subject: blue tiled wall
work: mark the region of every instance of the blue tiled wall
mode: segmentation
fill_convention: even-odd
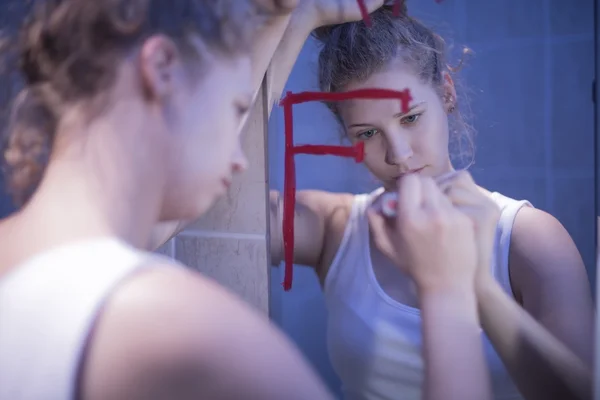
[[[534,205],[555,215],[568,229],[583,256],[591,280],[595,283],[593,136],[594,108],[591,95],[594,71],[593,0],[487,0],[444,0],[440,5],[431,0],[409,1],[409,12],[438,29],[455,48],[465,45],[474,50],[475,55],[459,75],[468,96],[476,130],[476,162],[472,169],[475,179],[484,186],[518,199],[529,199]],[[296,267],[294,289],[284,294],[281,289],[282,268],[273,270],[272,300],[277,322],[296,342],[335,391],[339,386],[328,360],[325,339],[325,311],[321,292],[314,273],[303,267]],[[377,185],[363,168],[347,159],[303,156],[297,158],[297,187],[340,191],[359,192],[372,189]],[[309,104],[295,107],[295,139],[297,143],[339,143],[340,131],[323,105]],[[283,118],[276,111],[272,118],[269,139],[270,182],[272,188],[283,189]],[[316,90],[316,43],[308,42],[289,80],[287,90]]]

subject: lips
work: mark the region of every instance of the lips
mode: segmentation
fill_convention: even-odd
[[[423,168],[416,169],[409,171],[409,173],[414,174],[421,172],[425,167],[421,167]]]
[[[228,188],[231,186],[231,181],[227,179],[223,178],[225,179],[222,179],[222,182],[225,187]]]
[[[425,169],[425,167],[420,167],[422,168],[414,169],[410,170],[395,177],[394,180],[396,181],[408,174],[415,174],[419,173]]]

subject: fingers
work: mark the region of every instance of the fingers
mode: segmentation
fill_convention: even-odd
[[[397,213],[398,218],[403,218],[419,210],[422,206],[423,201],[422,184],[421,177],[412,174],[403,176],[400,180],[399,179],[397,192],[398,196]]]
[[[433,179],[425,178],[423,184],[423,193],[424,203],[428,206],[433,209],[440,210],[448,210],[452,205],[450,202]]]
[[[460,171],[452,171],[446,174],[444,174],[436,178],[436,181],[438,185],[443,192],[446,192],[449,188],[458,186],[472,189],[476,187],[475,183],[472,178],[471,174],[466,171],[462,170]]]
[[[446,173],[445,173],[434,178],[435,182],[441,187],[450,183],[455,180],[460,173],[460,171],[451,171]]]
[[[386,1],[384,0],[338,0],[338,3],[340,3],[340,8],[343,8],[342,3],[347,3],[348,1],[353,2],[358,9],[363,9],[368,14],[370,14],[378,9],[384,5]]]
[[[399,181],[396,196],[388,196],[384,195],[378,199],[381,211],[390,218],[395,215],[400,219],[406,219],[411,214],[424,208],[433,209],[447,209],[453,205],[459,207],[466,207],[474,205],[480,205],[482,201],[482,194],[467,171],[452,171],[433,179],[412,174],[403,176]]]
[[[496,225],[501,213],[500,208],[494,200],[484,193],[475,185],[470,175],[466,175],[458,180],[456,184],[452,184],[447,186],[444,192],[446,198],[455,208],[476,221],[476,226],[488,226],[491,230],[491,227]]]
[[[365,0],[365,4],[368,11],[370,13],[378,9],[383,6],[386,1],[384,0]]]
[[[455,206],[460,207],[464,206],[468,206],[479,203],[482,200],[479,194],[474,195],[472,191],[456,186],[449,186],[444,192],[448,200]]]
[[[389,226],[389,220],[373,209],[367,209],[367,215],[372,236],[376,246],[382,253],[389,257],[391,257],[396,246],[393,245],[392,230]]]
[[[482,194],[473,180],[470,174],[466,171],[456,171],[439,177],[435,179],[440,189],[450,200],[455,206],[463,206],[470,205],[481,202],[482,198]]]
[[[300,0],[254,0],[254,3],[257,7],[260,13],[264,14],[268,16],[274,16],[285,15],[291,13],[298,5]]]
[[[457,207],[474,207],[487,209],[498,208],[498,207],[494,200],[482,191],[473,183],[465,185],[463,184],[450,185],[445,188],[444,193],[452,204]]]

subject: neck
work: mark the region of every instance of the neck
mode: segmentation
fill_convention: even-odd
[[[164,182],[162,169],[158,163],[148,161],[160,159],[152,150],[153,134],[137,135],[130,125],[122,120],[112,125],[110,121],[103,121],[102,126],[95,124],[72,135],[64,134],[58,137],[66,140],[56,143],[52,158],[41,185],[23,212],[38,226],[47,227],[47,235],[53,237],[53,241],[67,241],[86,238],[107,236],[116,237],[140,248],[146,246],[152,229],[159,219],[162,205]]]

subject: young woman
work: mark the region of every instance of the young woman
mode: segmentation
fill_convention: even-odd
[[[413,98],[409,112],[402,113],[397,101],[354,100],[329,105],[352,143],[365,142],[365,166],[382,182],[382,187],[372,193],[356,195],[309,191],[298,191],[296,204],[294,262],[314,267],[323,286],[328,312],[328,342],[331,361],[341,380],[343,391],[347,399],[394,399],[399,391],[407,399],[420,399],[424,378],[421,345],[423,300],[412,276],[403,272],[411,266],[405,255],[373,245],[373,227],[367,218],[367,212],[384,191],[395,190],[398,178],[408,174],[436,177],[453,170],[448,148],[452,133],[461,132],[460,104],[445,57],[446,49],[442,38],[402,10],[399,17],[394,16],[391,7],[384,7],[371,14],[372,27],[368,27],[362,22],[353,22],[317,30],[316,35],[323,45],[319,55],[319,81],[321,90],[337,92],[376,87],[398,90],[409,89]],[[457,206],[472,214],[474,221],[494,221],[477,225],[487,226],[486,233],[478,233],[480,269],[475,284],[481,321],[485,334],[485,352],[492,380],[494,397],[498,399],[565,399],[571,396],[587,397],[592,392],[589,373],[592,360],[593,308],[589,285],[582,260],[570,236],[555,218],[523,201],[518,201],[477,186],[467,173],[459,173],[443,185],[448,197]],[[273,68],[278,77],[274,85],[281,90],[303,42],[317,25],[308,15],[295,14],[274,59]],[[278,193],[271,193],[272,259],[276,265],[284,254],[281,233],[281,200]],[[492,217],[494,207],[502,210],[496,219]],[[450,347],[456,335],[447,338]]]
[[[257,24],[250,1],[152,1],[64,0],[40,2],[23,28],[17,50],[25,86],[13,105],[4,153],[11,191],[24,207],[0,224],[0,389],[1,399],[198,399],[330,399],[330,395],[290,344],[263,319],[214,283],[172,262],[142,251],[157,221],[197,219],[225,189],[233,174],[246,168],[237,133],[256,89],[250,84],[268,64],[263,58],[276,30],[283,34],[282,24],[270,22],[262,33],[264,41],[251,41]],[[439,314],[440,307],[424,310],[424,319],[430,323],[425,340],[436,361],[431,363],[432,384],[428,399],[448,399],[445,382],[455,375],[446,369],[457,349],[469,359],[474,373],[485,373],[481,346],[468,347],[479,339],[473,288],[477,256],[473,223],[444,197],[432,180],[414,176],[403,180],[402,187],[416,196],[402,198],[403,209],[410,213],[399,213],[397,229],[380,229],[379,240],[393,249],[402,246],[418,270],[414,275],[435,304],[434,295],[459,286],[465,288],[454,314]],[[485,399],[489,393],[485,377],[466,390],[457,386],[454,399]],[[463,335],[462,347],[445,348],[443,332],[460,329]],[[441,250],[434,255],[410,238],[426,238]],[[245,51],[251,44],[262,49],[250,55]],[[278,8],[264,0],[261,5]],[[455,261],[440,264],[440,258]],[[284,2],[289,12],[292,1]]]
[[[64,0],[39,2],[22,30],[17,48],[24,89],[16,98],[7,132],[6,160],[10,188],[24,207],[0,225],[0,398],[15,400],[52,399],[287,399],[330,399],[326,389],[287,340],[258,315],[213,282],[174,263],[136,249],[146,245],[152,228],[159,220],[197,218],[225,191],[232,175],[246,167],[238,135],[240,123],[252,101],[250,46],[261,15],[251,1],[152,1]]]

